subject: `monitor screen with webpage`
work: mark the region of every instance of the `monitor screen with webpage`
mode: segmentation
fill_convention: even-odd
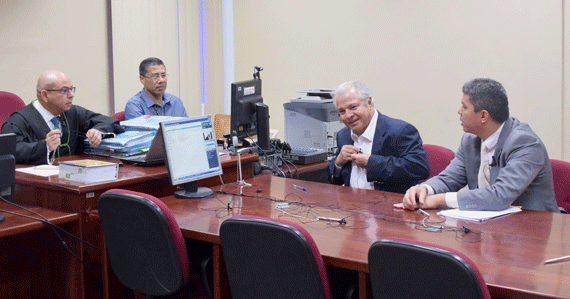
[[[211,189],[197,186],[197,180],[219,175],[222,175],[222,169],[217,149],[217,144],[213,126],[212,117],[209,115],[178,120],[166,121],[160,123],[160,128],[163,139],[163,144],[165,151],[166,164],[168,171],[170,180],[172,185],[179,185],[183,184],[183,189],[175,192],[175,196],[179,198],[200,198],[210,196],[213,192]]]

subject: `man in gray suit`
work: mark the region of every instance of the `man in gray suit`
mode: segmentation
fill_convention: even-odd
[[[396,208],[415,210],[419,208],[426,209],[444,206],[466,210],[503,210],[511,205],[520,206],[524,209],[558,212],[553,189],[552,171],[549,158],[545,147],[540,139],[527,124],[522,123],[513,117],[509,117],[508,102],[506,91],[500,83],[490,79],[473,79],[463,85],[463,95],[459,111],[461,123],[465,132],[455,157],[444,171],[420,185],[411,187],[406,191],[402,203],[395,204]],[[459,190],[468,184],[469,190]]]

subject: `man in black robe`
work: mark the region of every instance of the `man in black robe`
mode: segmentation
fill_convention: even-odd
[[[37,99],[25,107],[13,113],[6,121],[2,127],[1,133],[16,133],[16,163],[21,164],[41,165],[49,163],[53,158],[74,155],[83,154],[85,147],[85,137],[93,147],[99,145],[102,139],[124,131],[117,120],[88,110],[82,107],[72,104],[75,89],[72,85],[70,79],[62,72],[52,70],[41,73],[37,85]]]

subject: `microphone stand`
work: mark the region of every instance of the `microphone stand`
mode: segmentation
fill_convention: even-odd
[[[242,178],[241,159],[241,152],[244,150],[249,150],[248,148],[244,148],[236,151],[238,159],[238,170],[239,174],[238,178],[237,185],[242,186],[251,186],[251,184],[245,182]]]

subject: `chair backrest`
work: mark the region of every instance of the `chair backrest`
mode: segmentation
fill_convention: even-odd
[[[102,194],[99,199],[98,208],[110,261],[113,270],[120,282],[130,289],[150,296],[162,296],[171,294],[179,290],[189,281],[189,264],[186,246],[180,229],[172,213],[164,203],[155,197],[142,193],[118,189],[112,189]]]
[[[233,299],[254,298],[331,298],[328,280],[324,263],[315,242],[307,231],[299,225],[288,221],[252,216],[238,215],[224,221],[220,227],[220,238],[229,281],[231,294]]]
[[[413,240],[398,238],[387,238],[375,242],[369,250],[368,261],[371,287],[374,298],[491,298],[488,288],[479,270],[471,260],[463,254],[452,249]]]
[[[446,168],[454,157],[454,153],[451,150],[441,146],[428,144],[424,144],[423,146],[426,152],[430,169],[430,173],[428,179],[438,174]]]
[[[123,121],[125,120],[125,112],[123,111],[121,111],[116,113],[111,117],[118,120]]]
[[[214,117],[214,124],[213,122],[216,138],[219,139],[224,139],[223,135],[226,134],[230,134],[231,132],[231,115],[219,114],[215,114]]]
[[[554,191],[556,200],[559,207],[563,208],[566,212],[570,213],[570,163],[563,161],[554,159],[550,159],[552,170],[553,175]]]
[[[2,107],[0,110],[0,129],[4,123],[9,117],[12,113],[24,107],[25,107],[25,102],[18,96],[12,93],[8,92],[0,91],[0,106]]]

